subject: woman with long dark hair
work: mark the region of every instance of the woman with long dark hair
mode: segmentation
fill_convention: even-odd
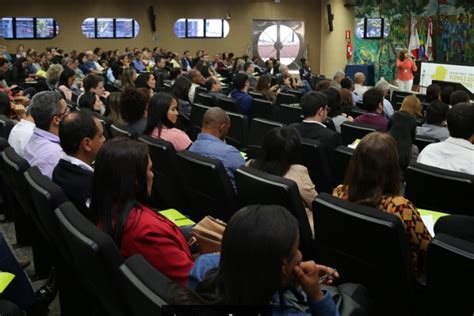
[[[256,87],[256,92],[263,94],[266,100],[270,101],[274,104],[275,104],[277,97],[278,92],[279,94],[279,85],[271,85],[272,81],[272,76],[268,74],[264,74],[258,79]]]
[[[150,135],[153,137],[162,139],[172,143],[176,151],[181,151],[187,149],[192,143],[192,142],[186,133],[179,129],[175,128],[178,117],[177,104],[177,99],[168,93],[161,92],[153,96],[148,107],[147,120],[146,128],[144,134]]]
[[[411,255],[413,262],[413,267],[419,271],[424,271],[424,261],[428,245],[431,240],[431,236],[424,224],[418,211],[414,205],[400,194],[400,172],[397,145],[392,136],[386,133],[374,132],[363,137],[356,149],[350,161],[343,184],[334,189],[333,195],[346,200],[376,208],[384,212],[391,213],[399,217],[403,223],[411,249]]]
[[[144,72],[144,73],[139,74],[134,83],[135,84],[135,88],[144,88],[149,90],[150,92],[150,96],[153,96],[154,93],[156,88],[156,81],[154,76],[152,73],[148,73]]]
[[[274,315],[299,315],[304,314],[295,301],[288,299],[289,289],[295,290],[300,284],[305,294],[311,314],[320,316],[339,315],[331,295],[321,290],[320,277],[325,274],[330,275],[328,283],[332,283],[333,278],[338,276],[337,272],[331,268],[316,264],[312,261],[302,263],[302,255],[298,248],[299,242],[298,222],[290,212],[281,206],[271,205],[251,205],[240,210],[230,219],[223,236],[221,254],[204,255],[199,258],[190,274],[189,287],[194,289],[207,304],[239,306],[257,306],[268,305],[272,306]]]
[[[72,93],[73,95],[72,87],[74,83],[75,79],[75,74],[74,70],[69,69],[71,68],[66,67],[61,73],[59,79],[58,85],[58,89],[62,92],[64,96],[67,101],[72,101]]]
[[[317,195],[316,189],[309,175],[307,168],[300,164],[301,143],[301,139],[297,131],[290,127],[282,127],[270,130],[265,136],[263,142],[261,155],[256,160],[252,160],[247,164],[251,167],[273,175],[286,178],[295,181],[298,187],[301,197],[303,201],[311,228],[313,231],[313,222],[312,203]]]
[[[146,207],[144,203],[146,199],[151,193],[153,180],[152,163],[149,157],[147,145],[127,138],[118,137],[108,141],[103,145],[96,158],[93,180],[90,210],[96,217],[97,225],[105,232],[113,238],[120,250],[121,256],[128,257],[138,253],[143,255],[147,261],[162,273],[171,279],[184,285],[187,281],[187,276],[193,265],[193,258],[185,238],[177,226],[156,212]]]

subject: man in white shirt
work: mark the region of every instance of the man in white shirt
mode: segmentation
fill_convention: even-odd
[[[364,93],[368,90],[368,86],[364,86],[365,80],[366,79],[364,73],[360,72],[358,72],[354,74],[354,91],[358,96],[362,97]]]
[[[20,122],[15,125],[12,129],[8,138],[8,141],[11,147],[15,150],[17,154],[23,157],[24,151],[26,145],[29,141],[33,133],[33,130],[35,126],[33,117],[32,117],[28,108],[26,111],[26,117],[21,119]]]
[[[447,120],[450,137],[442,142],[428,145],[418,156],[417,162],[435,167],[474,175],[474,105],[467,103],[461,103],[454,106],[448,111]]]
[[[390,119],[394,112],[393,106],[392,105],[388,99],[386,98],[390,89],[388,82],[384,79],[380,79],[375,85],[375,89],[376,88],[382,91],[384,95],[383,104],[384,112],[384,116],[388,119]]]

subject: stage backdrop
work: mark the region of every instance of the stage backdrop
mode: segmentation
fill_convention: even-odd
[[[419,41],[427,52],[428,27],[430,16],[433,23],[433,34],[432,38],[433,48],[433,61],[443,63],[469,64],[474,65],[474,0],[357,0],[355,10],[354,53],[354,63],[359,64],[374,63],[376,78],[383,77],[388,80],[393,80],[395,75],[395,63],[398,52],[402,49],[408,49],[410,36],[410,27],[412,18],[415,18]],[[385,17],[384,39],[378,40],[371,40],[363,39],[363,17]],[[427,56],[423,56],[422,60],[428,60]]]

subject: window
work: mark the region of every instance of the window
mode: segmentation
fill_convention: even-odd
[[[224,38],[228,36],[229,30],[229,24],[226,20],[220,19],[199,19],[193,18],[187,19],[183,18],[176,21],[174,27],[174,32],[178,38]]]
[[[105,18],[87,18],[83,21],[82,26],[82,31],[84,35],[88,38],[95,39],[102,39],[125,38],[133,38],[137,36],[139,32],[139,25],[137,21],[133,19],[129,18]]]
[[[9,39],[51,39],[58,35],[58,27],[57,23],[53,18],[33,17],[6,17],[1,19],[0,28],[2,38]]]

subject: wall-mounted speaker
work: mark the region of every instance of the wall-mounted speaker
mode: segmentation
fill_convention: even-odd
[[[327,10],[328,22],[329,30],[331,33],[334,29],[333,24],[334,14],[333,16],[332,11],[331,4],[327,4]]]
[[[148,10],[148,14],[150,22],[150,24],[152,32],[155,32],[156,30],[156,16],[154,11],[154,7],[153,6],[149,6]]]

